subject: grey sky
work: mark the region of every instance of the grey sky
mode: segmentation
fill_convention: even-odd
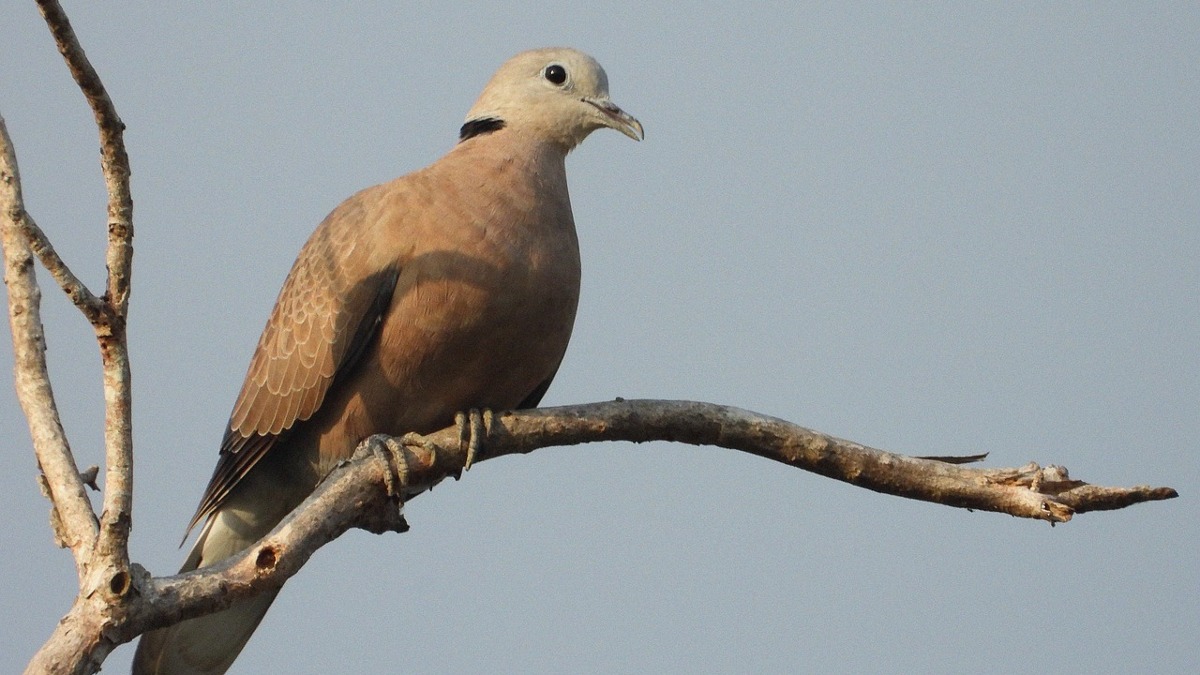
[[[286,7],[145,2],[67,4],[76,29],[129,128],[137,230],[132,323],[137,461],[133,556],[156,573],[172,572],[184,555],[174,547],[215,463],[217,443],[257,337],[292,258],[317,221],[351,192],[427,164],[451,146],[464,114],[495,67],[520,49],[564,43],[592,53],[608,70],[614,100],[646,124],[644,144],[599,131],[567,160],[584,258],[584,291],[573,341],[546,405],[626,397],[687,398],[739,405],[887,449],[918,454],[989,452],[992,466],[1055,461],[1092,483],[1174,485],[1182,499],[1108,514],[1087,514],[1061,528],[885,497],[730,451],[655,444],[588,446],[490,462],[409,505],[410,534],[380,537],[355,532],[322,551],[284,591],[234,672],[1062,672],[1190,672],[1200,658],[1196,439],[1200,437],[1200,114],[1200,9],[1194,4],[1011,3],[866,6],[710,3],[515,4],[295,3]],[[104,200],[91,118],[31,2],[7,1],[0,36],[0,106],[16,144],[30,210],[77,272],[95,285],[103,278]],[[0,672],[17,672],[69,605],[75,581],[68,554],[52,547],[23,420],[8,385],[0,389],[0,421],[9,468],[0,477],[4,545],[0,558]],[[86,325],[52,286],[45,302],[56,390],[81,464],[99,462],[101,427],[97,358]],[[133,649],[121,648],[105,670],[125,672]],[[10,364],[8,331],[0,331],[0,359]]]

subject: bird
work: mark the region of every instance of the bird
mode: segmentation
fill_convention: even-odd
[[[434,163],[389,182],[364,189],[342,202],[319,224],[301,250],[284,283],[255,350],[223,436],[218,462],[187,531],[204,524],[180,571],[188,572],[232,556],[260,539],[312,492],[321,479],[370,435],[426,433],[451,425],[460,411],[536,408],[559,368],[573,328],[580,288],[580,251],[568,192],[565,159],[592,131],[609,127],[635,140],[645,139],[642,124],[611,101],[606,72],[593,57],[569,47],[524,51],[501,64],[470,109],[453,148]],[[275,590],[238,603],[225,610],[146,633],[139,642],[132,670],[135,675],[226,673],[279,593]]]

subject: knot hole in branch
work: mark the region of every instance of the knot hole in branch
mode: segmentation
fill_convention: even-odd
[[[108,584],[110,592],[117,597],[122,597],[127,594],[131,586],[131,575],[126,571],[122,570],[113,575],[110,579]]]
[[[278,554],[274,546],[270,545],[266,545],[259,549],[255,559],[255,566],[257,571],[261,573],[269,573],[273,571],[278,561]]]

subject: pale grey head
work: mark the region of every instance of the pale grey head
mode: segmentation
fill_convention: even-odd
[[[561,145],[568,151],[576,146],[594,130],[606,127],[615,129],[635,140],[642,140],[644,132],[640,122],[613,103],[609,96],[607,75],[598,62],[587,54],[568,48],[548,48],[523,52],[506,61],[493,76],[468,114],[460,137],[465,139],[502,128],[525,134],[533,134]]]

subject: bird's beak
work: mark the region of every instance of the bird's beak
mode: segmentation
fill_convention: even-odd
[[[624,111],[607,98],[584,98],[583,101],[595,107],[602,114],[603,124],[620,132],[636,141],[644,140],[644,131],[641,123],[635,118]]]

